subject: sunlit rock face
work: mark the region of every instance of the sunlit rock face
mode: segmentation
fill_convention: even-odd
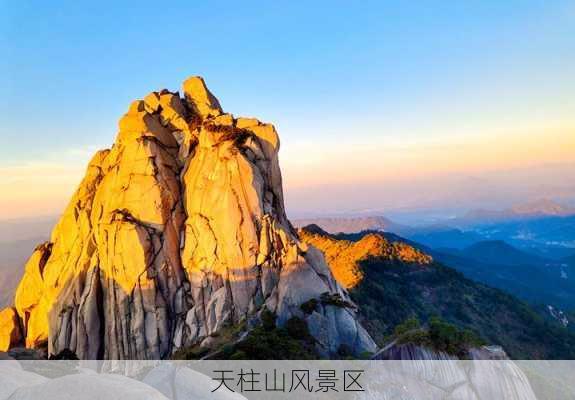
[[[17,314],[14,308],[9,307],[2,310],[0,310],[0,351],[4,352],[8,350],[11,346],[18,344],[22,338],[21,333],[20,322]]]
[[[371,233],[355,242],[337,238],[324,231],[318,226],[313,224],[299,229],[298,235],[302,241],[321,250],[324,254],[327,262],[337,282],[347,289],[352,289],[361,283],[364,278],[361,263],[370,259],[383,259],[391,261],[397,261],[408,264],[415,264],[423,266],[430,264],[433,259],[428,255],[403,242],[396,242],[392,243],[379,234]]]
[[[336,353],[343,344],[358,354],[376,349],[373,341],[356,320],[353,307],[341,307],[349,303],[346,292],[337,284],[319,251],[300,242],[285,213],[278,157],[279,139],[274,127],[250,118],[236,118],[224,112],[201,78],[194,76],[183,83],[184,96],[164,90],[151,93],[142,100],[134,101],[119,122],[119,133],[111,149],[98,152],[89,164],[87,173],[53,232],[50,241],[38,247],[29,260],[15,299],[15,305],[25,330],[27,347],[35,347],[47,342],[52,355],[69,348],[81,358],[154,359],[167,357],[177,348],[197,343],[227,325],[254,318],[264,307],[277,313],[280,325],[293,316],[306,319],[318,342],[318,351],[325,356]],[[343,300],[336,304],[319,303],[313,312],[303,313],[299,306],[312,298],[320,299],[326,292]]]

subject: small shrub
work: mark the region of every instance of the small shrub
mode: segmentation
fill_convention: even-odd
[[[358,359],[363,360],[371,360],[374,354],[374,353],[367,351],[365,351],[361,353],[360,354],[358,358]]]
[[[399,344],[408,344],[408,343],[420,346],[433,347],[427,331],[423,329],[416,330],[412,330],[407,332],[402,335],[397,339]]]
[[[434,348],[438,350],[443,351],[449,354],[461,355],[466,354],[469,348],[479,346],[484,344],[484,341],[470,330],[459,330],[456,326],[443,321],[439,318],[435,317],[429,321],[429,336]]]
[[[353,352],[350,346],[346,344],[341,344],[338,349],[338,355],[342,358],[344,359],[349,358],[353,356]]]
[[[305,340],[309,339],[311,336],[308,329],[307,323],[303,320],[297,317],[291,317],[286,323],[285,328],[290,336],[294,338],[294,339]]]
[[[240,350],[237,350],[239,351],[235,351],[230,357],[230,360],[246,360],[247,358],[247,357],[246,353]]]
[[[419,329],[421,325],[420,324],[419,320],[415,317],[410,317],[400,324],[395,327],[394,331],[394,335],[395,337],[399,337],[408,332],[414,330]]]
[[[72,351],[69,349],[64,349],[56,355],[51,355],[48,360],[79,360],[78,356]]]
[[[320,298],[322,304],[327,305],[331,305],[336,307],[345,308],[355,308],[354,305],[347,301],[342,298],[339,294],[335,293],[323,292]]]
[[[429,327],[425,329],[419,326],[419,322],[411,317],[403,323],[396,327],[394,336],[395,336],[399,344],[412,344],[427,347],[433,350],[442,352],[464,358],[467,356],[470,348],[486,344],[478,335],[469,330],[463,330],[436,317],[432,317],[429,322]]]
[[[314,298],[311,299],[301,304],[300,309],[305,313],[303,314],[309,315],[316,311],[319,304],[318,300]]]
[[[263,329],[267,331],[270,331],[276,328],[276,322],[277,316],[266,308],[262,311],[260,316],[262,324]]]
[[[313,348],[307,341],[295,339],[288,333],[286,329],[276,328],[270,331],[264,330],[262,326],[251,331],[246,338],[235,346],[235,357],[243,357],[244,359],[257,360],[292,359],[316,359],[317,357]],[[220,359],[227,359],[225,356]]]

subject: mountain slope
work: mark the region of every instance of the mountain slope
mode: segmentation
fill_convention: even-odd
[[[534,216],[529,218],[498,221],[491,221],[487,219],[474,220],[470,223],[456,220],[451,222],[456,226],[466,226],[466,229],[471,229],[488,240],[503,240],[513,245],[534,253],[540,254],[547,258],[561,258],[573,252],[575,245],[575,215],[567,216]]]
[[[436,315],[463,328],[471,329],[493,344],[500,344],[512,358],[575,358],[575,336],[564,329],[550,324],[525,303],[501,291],[467,279],[458,272],[435,261],[427,263],[390,256],[393,243],[382,236],[379,240],[382,249],[377,253],[370,253],[369,257],[358,257],[349,264],[362,273],[362,279],[349,289],[351,297],[358,305],[361,318],[369,332],[380,342],[384,342],[395,326],[413,316],[425,321]],[[354,246],[351,242],[314,230],[301,229],[300,236],[304,241],[321,249],[329,259],[337,256],[336,251],[341,246]],[[411,251],[420,253],[415,249]]]
[[[476,243],[462,250],[460,254],[465,257],[481,262],[499,265],[539,265],[542,267],[552,262],[550,261],[536,255],[526,253],[512,246],[501,240],[490,240]]]
[[[191,77],[183,83],[183,97],[164,89],[133,102],[119,123],[119,132],[112,148],[98,152],[90,162],[85,176],[47,242],[37,248],[30,258],[15,296],[15,305],[24,327],[27,347],[39,347],[47,343],[50,355],[69,349],[83,359],[156,359],[169,357],[179,348],[210,342],[224,328],[244,325],[248,330],[259,323],[263,312],[272,312],[280,327],[297,316],[307,325],[317,351],[323,358],[336,354],[342,345],[355,354],[375,351],[375,344],[356,319],[354,310],[345,292],[333,277],[320,252],[301,243],[285,214],[281,174],[278,160],[279,138],[274,127],[252,118],[238,118],[226,113],[200,77]],[[303,315],[300,304],[325,295],[339,301],[320,304],[312,315]]]
[[[404,229],[403,231],[395,232],[411,240],[425,245],[426,246],[436,248],[452,248],[461,249],[472,245],[485,239],[477,233],[470,231],[465,231],[447,226],[439,225],[430,225],[432,226]]]
[[[430,250],[431,255],[438,261],[458,270],[469,278],[504,290],[518,297],[535,305],[545,304],[569,310],[575,308],[575,274],[572,267],[567,263],[549,260],[538,256],[529,254],[500,241],[484,241],[461,251],[446,249]]]

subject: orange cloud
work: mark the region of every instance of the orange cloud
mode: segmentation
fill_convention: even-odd
[[[350,142],[329,145],[306,143],[285,146],[281,158],[286,187],[301,187],[309,185],[400,180],[451,173],[472,173],[524,167],[548,163],[575,162],[575,129],[548,130],[543,133],[513,133],[509,134],[497,133],[486,135],[471,135],[456,137],[436,137],[432,140],[390,141],[381,140],[363,144]]]

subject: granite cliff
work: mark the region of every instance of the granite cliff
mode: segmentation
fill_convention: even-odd
[[[258,317],[264,309],[275,313],[280,326],[294,316],[304,319],[317,342],[317,351],[325,357],[333,356],[343,344],[357,354],[376,351],[374,342],[356,319],[355,310],[346,292],[335,280],[320,251],[301,242],[286,216],[278,157],[279,139],[274,126],[251,118],[236,118],[224,111],[200,77],[191,77],[183,83],[183,97],[167,90],[151,93],[142,100],[134,101],[119,122],[119,132],[113,146],[94,155],[85,176],[53,231],[49,242],[39,245],[29,259],[15,296],[16,325],[22,325],[26,347],[48,346],[49,354],[56,354],[67,348],[84,359],[156,359],[168,357],[179,348],[207,341],[222,328],[244,322],[248,327],[258,323]],[[301,304],[326,295],[343,300],[332,304],[321,304],[312,314],[302,313]]]

